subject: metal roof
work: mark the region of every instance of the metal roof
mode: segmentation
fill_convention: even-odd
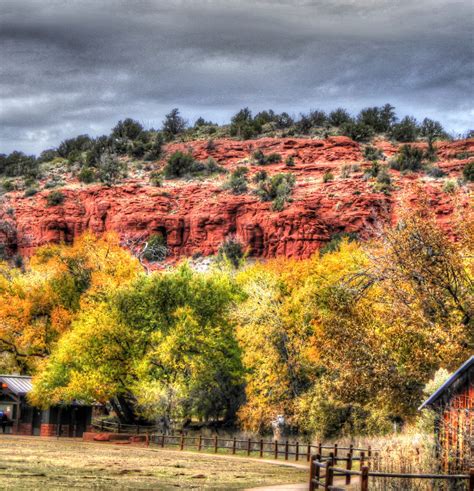
[[[420,410],[424,408],[433,404],[436,400],[440,398],[443,393],[465,372],[474,364],[474,354],[447,380],[417,409]]]
[[[21,396],[25,395],[32,390],[32,377],[28,376],[12,375],[0,375],[0,383],[6,384],[9,390],[17,395]]]

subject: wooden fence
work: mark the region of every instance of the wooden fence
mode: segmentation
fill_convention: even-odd
[[[442,474],[414,474],[392,473],[379,472],[371,471],[369,465],[365,465],[364,459],[359,459],[360,465],[360,470],[355,470],[351,468],[354,460],[349,452],[345,458],[335,456],[332,452],[329,457],[323,458],[320,453],[311,457],[310,466],[309,491],[313,491],[321,488],[325,490],[340,491],[344,491],[345,487],[340,484],[336,487],[335,482],[335,477],[345,477],[345,486],[349,486],[353,482],[358,481],[360,491],[369,491],[369,478],[376,479],[386,478],[387,479],[416,479],[436,481],[466,481],[468,491],[474,491],[474,469],[471,469],[469,474],[456,474],[450,475]],[[341,467],[337,466],[338,462],[345,462],[345,467]]]
[[[320,443],[316,445],[298,442],[287,441],[271,441],[233,438],[221,438],[217,435],[206,437],[202,435],[193,436],[181,435],[171,435],[152,433],[149,437],[149,442],[161,447],[172,446],[184,450],[210,451],[214,453],[224,450],[233,455],[242,454],[249,456],[268,457],[276,459],[282,458],[286,460],[305,461],[309,462],[311,455],[317,452],[321,455],[325,452],[337,456],[342,452],[347,451],[353,456],[352,460],[364,462],[365,456],[371,456],[373,451],[369,446],[367,449],[357,448],[351,445],[342,447],[337,444],[331,445],[324,445]]]

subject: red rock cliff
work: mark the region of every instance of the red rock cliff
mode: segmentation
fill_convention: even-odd
[[[231,171],[259,147],[266,152],[279,152],[283,157],[282,162],[263,167],[268,173],[293,172],[297,178],[292,200],[281,212],[272,211],[270,203],[261,202],[253,193],[237,196],[222,188],[224,177],[188,181],[168,179],[161,188],[152,187],[146,179],[130,179],[121,185],[110,188],[99,185],[84,185],[71,181],[61,190],[67,197],[62,205],[50,207],[46,204],[47,190],[29,198],[23,197],[23,193],[9,193],[0,214],[0,241],[21,254],[29,254],[38,246],[51,242],[69,242],[88,229],[94,232],[115,231],[123,237],[161,233],[166,239],[171,257],[189,256],[198,253],[205,255],[214,254],[227,235],[235,233],[248,247],[251,255],[262,257],[285,255],[291,257],[307,257],[338,232],[355,232],[364,238],[370,236],[381,224],[395,220],[399,207],[416,203],[422,189],[440,221],[449,229],[456,209],[461,212],[469,203],[469,188],[465,187],[456,194],[443,192],[443,180],[434,180],[423,174],[402,175],[391,170],[395,190],[387,195],[374,190],[373,182],[364,178],[364,169],[371,164],[363,161],[360,145],[344,137],[334,137],[324,141],[305,139],[264,139],[247,141],[217,140],[212,150],[207,150],[207,141],[168,145],[167,152],[190,150],[201,161],[210,156]],[[439,145],[439,166],[455,179],[467,161],[453,157],[461,152],[474,152],[474,140]],[[397,150],[394,146],[386,142],[377,142],[388,158]],[[291,154],[297,164],[293,167],[285,167],[284,159]],[[334,180],[324,183],[322,177],[327,170],[333,173]],[[354,166],[347,177],[341,176],[342,167]],[[263,168],[247,164],[251,174]]]

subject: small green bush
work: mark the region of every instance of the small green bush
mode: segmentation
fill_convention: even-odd
[[[330,171],[326,171],[323,175],[323,182],[326,183],[334,180],[334,176]]]
[[[447,180],[444,184],[443,189],[444,192],[449,194],[453,194],[456,190],[457,189],[457,185],[455,181],[451,180]]]
[[[269,164],[281,162],[282,158],[280,154],[276,153],[271,153],[267,155],[265,155],[261,149],[255,151],[252,155],[253,161],[254,159],[255,164],[262,165],[267,165]]]
[[[414,172],[422,169],[424,153],[421,149],[411,145],[403,145],[400,149],[396,157],[392,160],[390,164],[391,168],[397,170],[402,171],[412,171]]]
[[[289,201],[295,184],[295,176],[292,174],[279,173],[261,182],[256,192],[256,193],[262,201],[273,201],[273,209],[276,211],[281,211],[284,207],[285,203]]]
[[[370,161],[374,161],[378,160],[383,159],[384,156],[382,151],[376,147],[369,145],[364,148],[364,156],[366,160]]]
[[[227,182],[223,185],[225,189],[229,189],[232,193],[236,195],[245,194],[248,189],[248,182],[246,176],[249,170],[245,167],[237,167],[231,175]]]
[[[157,187],[161,187],[163,184],[163,176],[161,172],[155,172],[157,171],[150,173],[150,181],[153,185]]]
[[[143,258],[150,262],[154,262],[163,261],[166,257],[168,253],[168,249],[165,237],[161,234],[152,234],[148,239],[146,243],[146,247],[143,253]]]
[[[184,153],[180,151],[176,151],[170,156],[164,169],[164,173],[167,178],[180,178],[192,174],[195,165],[195,161],[193,156],[188,153]]]
[[[51,191],[46,198],[47,202],[47,206],[51,206],[49,207],[61,205],[64,201],[65,199],[65,195],[60,191]]]
[[[426,168],[426,174],[431,177],[436,178],[441,178],[445,176],[446,176],[446,174],[442,169],[437,166],[436,166],[433,165]]]
[[[474,182],[474,161],[471,161],[464,166],[463,171],[463,176],[466,181],[470,182]]]
[[[378,161],[376,160],[372,162],[371,166],[365,173],[365,175],[369,178],[376,178],[378,175],[380,171],[381,167]]]
[[[245,256],[244,248],[242,243],[234,236],[229,236],[231,237],[226,238],[219,248],[218,253],[218,260],[220,261],[227,260],[237,269],[242,263]]]
[[[38,189],[37,188],[29,187],[31,188],[27,188],[24,193],[24,197],[31,197],[37,194],[38,193]]]
[[[5,179],[2,183],[2,186],[5,192],[9,192],[14,190],[15,188],[15,187],[14,183],[10,180]]]
[[[268,175],[266,171],[262,170],[262,171],[255,172],[257,173],[253,176],[253,182],[257,184],[260,182],[265,181],[268,177]]]
[[[95,170],[89,167],[83,167],[80,171],[78,175],[78,180],[81,182],[88,184],[94,182],[96,179]]]
[[[295,165],[295,163],[294,156],[288,156],[285,162],[286,167],[294,167]]]

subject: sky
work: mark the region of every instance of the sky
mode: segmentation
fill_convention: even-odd
[[[159,128],[165,114],[176,106],[191,123],[200,116],[219,123],[227,122],[239,108],[249,106],[254,112],[270,108],[296,115],[311,108],[327,110],[342,106],[355,113],[364,107],[392,103],[401,117],[408,113],[420,119],[426,116],[441,121],[450,132],[461,133],[474,128],[474,37],[474,3],[470,0],[300,0],[293,1],[184,0],[0,0],[0,154],[16,150],[37,154],[43,149],[57,146],[64,139],[86,133],[92,136],[108,133],[118,120],[131,117],[148,127]]]

